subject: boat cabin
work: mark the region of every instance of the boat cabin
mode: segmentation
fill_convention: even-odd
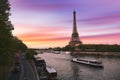
[[[34,60],[36,67],[41,67],[45,68],[46,66],[46,64],[45,60],[40,57],[36,56],[34,56]]]
[[[93,60],[89,61],[90,63],[97,64],[102,64],[102,61],[97,61],[95,60],[91,61]]]
[[[88,62],[88,60],[82,59],[78,59],[80,58],[76,59],[79,61]]]

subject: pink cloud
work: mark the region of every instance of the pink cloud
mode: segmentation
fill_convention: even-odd
[[[98,26],[104,25],[108,25],[113,24],[120,23],[120,11],[119,13],[106,15],[103,15],[95,17],[91,16],[91,18],[88,17],[88,18],[79,19],[81,18],[77,19],[77,23],[80,23],[90,25],[97,25],[95,26],[100,25]],[[62,23],[65,22],[71,23],[74,21],[70,19],[69,20],[65,20],[61,21]]]
[[[11,1],[14,7],[15,5],[17,9],[26,10],[36,11],[34,10],[38,11],[38,10],[42,11],[40,10],[45,11],[58,10],[59,12],[60,9],[71,8],[72,8],[73,5],[76,6],[76,4],[71,3],[73,4],[69,3],[63,3],[65,2],[61,3],[61,0],[59,4],[58,1],[54,1],[57,3],[52,2],[52,3],[48,1],[37,1],[39,0],[34,1],[30,0],[25,0],[27,1],[23,0],[22,1],[20,0],[16,1],[18,0],[14,1],[14,3]]]
[[[107,44],[105,43],[110,44],[120,44],[120,33],[116,33],[114,34],[109,34],[99,35],[91,36],[87,36],[81,37],[81,40],[85,43],[86,43],[93,44],[91,43],[95,44],[97,43],[98,44],[102,43],[103,44]]]
[[[92,32],[96,33],[96,32],[100,34],[101,33],[118,33],[120,30],[120,26],[116,26],[108,27],[102,27],[102,26],[98,28],[91,29],[91,27],[87,29],[86,29],[82,32]],[[92,25],[92,27],[93,27],[93,26]],[[95,27],[96,27],[96,26],[95,25]]]
[[[86,19],[79,19],[78,21],[82,23],[82,22],[86,24],[100,25],[112,24],[120,22],[120,14],[112,14],[114,15],[110,14],[112,15],[103,16],[99,17],[95,17]]]
[[[14,31],[15,33],[14,34],[18,35],[18,34],[24,35],[25,34],[25,35],[30,33],[31,34],[31,33],[35,33],[35,34],[42,34],[42,33],[47,33],[47,34],[49,33],[50,34],[50,33],[56,33],[56,32],[58,33],[58,32],[60,32],[60,31],[64,31],[64,28],[60,26],[41,26],[41,25],[38,26],[38,25],[31,25],[31,24],[17,24],[16,23],[14,25],[15,26],[15,30]],[[25,34],[25,33],[27,33]]]

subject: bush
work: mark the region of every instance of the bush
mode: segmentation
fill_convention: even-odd
[[[26,53],[25,54],[25,58],[28,59],[33,59],[33,55],[37,55],[37,51],[36,53],[33,49],[28,49]]]

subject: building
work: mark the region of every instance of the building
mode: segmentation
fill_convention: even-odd
[[[75,46],[82,44],[82,41],[80,41],[78,32],[77,31],[76,16],[76,11],[73,11],[73,31],[71,37],[71,41],[70,39],[69,45],[74,47]]]

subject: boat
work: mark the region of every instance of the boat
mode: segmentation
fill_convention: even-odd
[[[50,66],[46,66],[46,70],[47,74],[49,80],[57,80],[57,72],[54,68]]]
[[[96,60],[92,60],[79,58],[74,58],[70,61],[75,62],[85,64],[92,66],[101,67],[103,68],[103,64],[102,61]]]
[[[60,51],[52,51],[52,53],[56,54],[60,54]]]
[[[35,55],[33,56],[33,60],[37,69],[45,69],[46,68],[46,64],[45,60],[40,57],[41,56]]]

